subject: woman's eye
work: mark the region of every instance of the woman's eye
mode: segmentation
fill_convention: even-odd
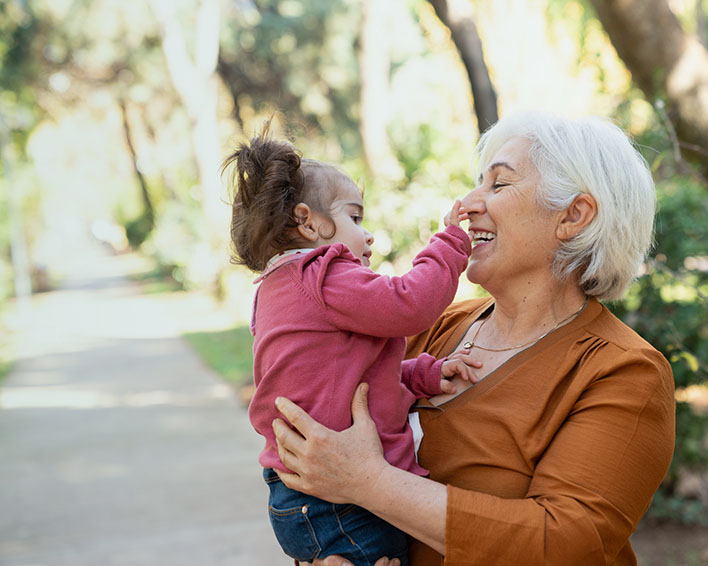
[[[494,183],[492,187],[493,191],[496,192],[500,190],[508,184],[505,183]]]

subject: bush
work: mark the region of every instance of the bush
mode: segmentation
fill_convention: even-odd
[[[624,301],[610,305],[613,311],[664,354],[671,364],[677,389],[708,382],[708,257],[708,222],[707,189],[701,182],[690,177],[675,175],[669,179],[658,182],[657,189],[659,207],[656,226],[656,245],[647,267],[647,273],[637,280]],[[687,497],[676,491],[681,472],[689,469],[697,470],[702,474],[708,473],[708,445],[707,438],[708,416],[696,413],[688,403],[677,403],[676,424],[676,446],[670,470],[654,500],[648,516],[658,520],[672,520],[686,524],[700,523],[707,515],[706,503],[698,498]]]

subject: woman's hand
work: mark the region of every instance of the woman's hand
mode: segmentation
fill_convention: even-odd
[[[282,397],[276,398],[276,407],[291,424],[295,430],[291,429],[282,419],[273,420],[273,428],[277,440],[280,459],[293,473],[277,472],[287,487],[336,503],[354,503],[362,505],[367,493],[373,489],[380,474],[389,465],[385,460],[375,424],[369,414],[367,400],[368,384],[359,384],[352,401],[353,426],[343,431],[335,432],[318,423],[297,405]]]
[[[323,559],[317,559],[312,563],[300,563],[301,566],[354,566],[349,561],[337,555],[331,555]],[[400,560],[396,558],[390,560],[386,557],[382,557],[376,562],[374,566],[400,566]]]

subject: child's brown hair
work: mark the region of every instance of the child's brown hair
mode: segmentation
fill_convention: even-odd
[[[293,211],[298,203],[305,203],[313,210],[329,218],[329,208],[337,194],[328,194],[319,170],[325,168],[337,169],[316,161],[302,158],[299,151],[289,143],[270,139],[268,121],[259,135],[251,139],[250,144],[241,143],[236,150],[223,161],[222,172],[234,165],[231,175],[231,186],[234,194],[232,204],[231,239],[235,252],[232,258],[233,263],[246,266],[253,271],[263,271],[268,261],[274,254],[292,247],[298,247],[299,241],[296,230],[299,223]],[[306,175],[305,168],[313,170]]]

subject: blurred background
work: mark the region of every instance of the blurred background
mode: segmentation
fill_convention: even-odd
[[[439,224],[451,201],[473,187],[471,154],[481,131],[515,109],[536,108],[573,116],[591,113],[609,117],[631,134],[651,166],[657,185],[659,205],[654,252],[625,300],[608,305],[671,360],[677,384],[677,447],[672,465],[645,521],[704,533],[708,520],[708,105],[707,1],[703,0],[644,0],[640,2],[585,0],[0,0],[0,316],[5,320],[33,298],[61,287],[71,265],[82,261],[87,242],[98,242],[112,254],[140,260],[132,275],[147,294],[207,298],[219,317],[196,317],[182,332],[197,352],[247,399],[250,379],[250,336],[248,332],[254,274],[229,263],[230,190],[219,169],[225,156],[272,117],[276,136],[291,140],[307,157],[335,163],[365,188],[366,225],[375,236],[373,268],[385,273],[402,273]],[[0,372],[7,374],[13,366],[12,323],[0,324]],[[481,292],[463,283],[460,297]],[[691,563],[708,564],[706,550]]]

